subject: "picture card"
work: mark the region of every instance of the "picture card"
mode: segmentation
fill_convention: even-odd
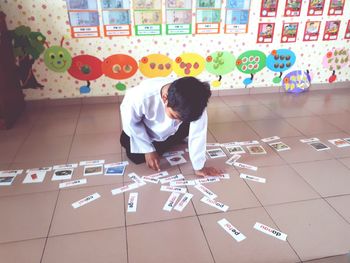
[[[55,170],[52,179],[52,181],[65,180],[71,179],[73,174],[74,169],[68,168],[64,169],[59,169]]]
[[[339,148],[348,147],[350,146],[350,143],[345,140],[341,139],[333,139],[331,140],[327,140],[331,143]]]
[[[174,208],[174,210],[181,212],[184,210],[184,209],[188,204],[192,198],[193,196],[193,194],[187,193],[185,193]]]
[[[127,208],[127,212],[136,212],[137,206],[138,197],[138,193],[137,192],[133,192],[129,194],[128,204]]]
[[[77,180],[71,181],[60,183],[59,186],[60,190],[62,188],[74,187],[72,186],[82,185],[87,183],[87,179],[81,179]]]
[[[320,140],[317,138],[309,138],[307,139],[300,139],[300,142],[304,143],[317,142]]]
[[[263,0],[261,1],[261,5],[260,16],[263,17],[276,17],[278,8],[278,0],[270,1]]]
[[[180,193],[176,192],[172,192],[165,204],[163,208],[163,210],[170,212],[173,208],[174,207],[177,200],[180,195]]]
[[[167,157],[166,158],[168,162],[169,162],[171,166],[173,166],[185,163],[187,162],[185,158],[181,155],[175,155]]]
[[[207,150],[207,155],[208,153],[209,157],[213,159],[216,158],[226,157],[226,155],[224,151],[220,148],[213,148],[215,149],[211,149]]]
[[[229,154],[238,154],[245,153],[245,150],[243,149],[244,148],[238,145],[230,145],[232,146],[226,145],[225,147]]]
[[[184,176],[182,174],[178,174],[176,175],[160,179],[160,182],[161,184],[170,183],[170,182],[179,180],[184,179]]]
[[[290,150],[290,147],[282,142],[276,142],[274,143],[270,143],[269,145],[278,152],[284,151],[286,150]]]
[[[345,0],[330,0],[330,3],[328,11],[328,16],[333,15],[343,15],[344,6],[345,2]]]
[[[105,160],[93,160],[89,161],[82,161],[78,164],[81,166],[94,165],[104,164],[105,162]]]
[[[95,200],[96,200],[101,197],[98,193],[94,193],[94,194],[88,196],[72,204],[73,208],[75,209],[85,205]]]
[[[317,151],[329,150],[330,148],[328,146],[321,142],[314,142],[310,143],[307,143],[311,146]]]
[[[289,17],[296,16],[300,16],[301,8],[302,4],[302,0],[286,0],[285,10],[284,12],[284,16]]]
[[[241,158],[241,155],[233,155],[232,157],[228,159],[225,163],[229,165],[233,165],[237,160]]]
[[[350,21],[349,19],[346,27],[346,29],[344,39],[350,39]]]
[[[266,183],[266,179],[264,178],[259,177],[246,174],[242,173],[240,174],[240,178],[249,180],[262,183]]]
[[[345,138],[342,140],[344,140],[349,143],[350,143],[350,138]]]
[[[335,20],[337,21],[326,21],[325,29],[324,30],[323,39],[324,41],[335,40],[338,38],[338,35],[341,21],[339,20]]]
[[[250,154],[267,154],[267,153],[263,147],[259,145],[255,146],[247,146],[247,148]]]
[[[287,235],[277,230],[265,225],[258,222],[256,222],[254,226],[254,230],[255,229],[262,232],[266,234],[274,237],[283,241],[286,241],[287,237]]]
[[[17,175],[12,173],[10,174],[2,173],[4,174],[0,174],[0,186],[10,186],[13,182],[15,178]]]
[[[257,43],[271,43],[273,42],[273,38],[275,26],[275,23],[259,23],[258,30],[257,39]]]
[[[125,171],[126,165],[129,163],[127,162],[120,162],[116,163],[107,164],[103,167],[105,167],[105,175],[110,176],[123,176]]]
[[[170,186],[162,185],[160,189],[160,191],[173,192],[181,193],[183,194],[187,192],[187,189],[182,187]]]
[[[282,43],[291,43],[296,42],[297,38],[298,29],[299,23],[283,23],[282,27],[281,42]],[[278,138],[279,140],[279,137]]]
[[[166,152],[161,156],[166,157],[168,157],[176,155],[183,155],[184,153],[184,151],[169,151],[171,152]]]
[[[204,203],[221,211],[226,212],[228,209],[230,207],[219,202],[214,200],[207,197],[203,197],[200,201]]]
[[[305,25],[305,27],[303,41],[317,41],[318,39],[321,23],[321,21],[307,21]]]
[[[214,199],[218,196],[215,194],[210,190],[204,186],[200,184],[198,184],[194,186],[196,189],[209,198]]]
[[[101,175],[103,174],[103,164],[98,164],[100,165],[89,165],[84,167],[84,176]]]
[[[233,165],[239,168],[249,169],[250,170],[257,171],[258,167],[242,163],[234,162]]]
[[[129,173],[128,176],[129,178],[133,180],[133,181],[141,186],[147,184],[135,173]]]
[[[217,221],[220,226],[232,237],[238,242],[240,242],[247,238],[236,228],[227,220],[224,218],[218,221]]]
[[[309,0],[309,3],[307,15],[310,16],[321,16],[323,13],[324,8],[325,0]]]
[[[37,170],[39,171],[34,171],[28,172],[24,180],[23,179],[23,184],[34,183],[40,183],[44,181],[46,175],[46,171],[44,170]]]
[[[76,163],[72,163],[74,164],[65,164],[57,165],[53,166],[53,170],[61,169],[72,168],[77,168],[78,166],[78,164]]]
[[[261,139],[261,141],[265,142],[265,143],[277,140],[281,139],[280,138],[279,136],[271,136],[273,137],[269,137]]]

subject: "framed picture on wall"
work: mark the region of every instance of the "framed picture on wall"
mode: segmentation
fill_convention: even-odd
[[[278,8],[278,0],[263,0],[261,1],[261,5],[260,16],[263,17],[276,17]]]
[[[347,24],[346,30],[345,33],[344,39],[350,39],[350,19]]]
[[[245,33],[248,31],[249,11],[250,10],[243,10],[227,9],[226,12],[226,18],[225,33]]]
[[[324,41],[335,40],[339,37],[338,36],[340,25],[340,20],[336,20],[338,21],[328,21],[326,22],[324,31],[323,38]]]
[[[259,23],[258,30],[257,43],[272,43],[273,41],[273,37],[274,33],[275,23]]]
[[[302,0],[286,0],[285,10],[284,12],[284,16],[289,17],[296,16],[300,16],[301,8],[302,4]]]
[[[343,13],[344,8],[345,0],[330,0],[330,3],[328,11],[328,15],[342,15]]]
[[[323,15],[324,6],[325,4],[325,0],[309,0],[309,3],[307,15],[310,16],[319,16]]]
[[[69,10],[97,10],[97,1],[95,0],[67,0],[67,6]]]
[[[303,41],[317,41],[318,39],[321,23],[321,21],[307,21],[305,25],[305,27]]]
[[[298,29],[298,27],[299,23],[283,23],[281,37],[281,43],[287,43],[296,42],[297,35]]]

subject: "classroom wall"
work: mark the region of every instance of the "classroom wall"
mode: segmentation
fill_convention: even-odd
[[[325,22],[322,24],[318,41],[312,42],[302,42],[305,23],[310,17],[306,17],[308,1],[303,1],[301,16],[292,18],[283,17],[285,1],[280,1],[278,13],[276,18],[259,18],[261,0],[252,0],[248,33],[235,35],[222,33],[215,35],[193,35],[171,36],[164,35],[160,36],[144,36],[140,37],[134,36],[128,37],[71,39],[66,4],[64,0],[0,0],[0,9],[7,14],[7,23],[10,30],[20,25],[30,26],[33,31],[40,31],[46,36],[49,45],[59,45],[62,36],[66,37],[63,45],[75,56],[81,54],[87,54],[95,56],[102,60],[113,54],[128,54],[138,61],[144,56],[154,53],[167,55],[173,60],[183,52],[194,52],[204,57],[215,51],[229,51],[237,58],[242,52],[253,49],[258,49],[268,55],[272,50],[283,48],[290,49],[296,53],[296,63],[290,70],[310,70],[313,83],[328,83],[328,79],[331,74],[330,69],[323,68],[322,61],[325,54],[333,48],[350,47],[349,40],[345,40],[344,36],[347,23],[350,18],[350,0],[345,3],[344,15],[329,17],[327,15],[329,0],[327,0],[323,16],[323,21],[341,19],[341,27],[337,41],[322,41],[324,26]],[[124,93],[114,88],[118,81],[102,76],[98,79],[91,82],[91,92],[87,94],[80,94],[79,89],[85,82],[74,79],[68,72],[60,73],[53,72],[47,69],[41,57],[34,65],[34,73],[38,81],[45,86],[39,89],[24,90],[27,100],[50,98],[67,98],[89,96],[110,96]],[[256,44],[258,26],[259,22],[276,22],[274,41],[270,44]],[[222,90],[244,88],[243,80],[248,76],[236,70],[222,77],[221,86],[214,88]],[[283,21],[290,22],[300,22],[297,43],[280,43],[282,26]],[[254,81],[250,87],[262,88],[273,86],[278,87],[282,84],[273,84],[272,79],[279,74],[265,68],[254,76]],[[129,79],[121,81],[129,88],[136,85],[145,77],[139,71]],[[350,66],[337,71],[337,82],[350,81]],[[204,80],[214,80],[218,78],[204,70],[198,77]],[[331,84],[326,88],[332,88]],[[224,0],[222,6],[226,5]]]

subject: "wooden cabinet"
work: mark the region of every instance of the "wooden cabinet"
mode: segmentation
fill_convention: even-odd
[[[6,15],[2,12],[0,12],[0,129],[8,129],[12,127],[16,120],[20,115],[23,110],[25,105],[23,92],[20,86],[20,82],[17,74],[17,70],[13,53],[12,48],[11,39],[8,32],[5,19]]]

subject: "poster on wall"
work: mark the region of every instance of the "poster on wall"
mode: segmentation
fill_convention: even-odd
[[[133,3],[134,12],[134,16],[135,32],[137,36],[158,35],[162,35],[162,9],[161,0],[134,0]]]
[[[221,1],[219,0],[197,0],[196,5],[196,34],[216,34],[220,33],[221,8]]]
[[[298,29],[298,27],[299,23],[283,23],[282,30],[281,39],[281,43],[289,43],[296,42],[297,35]]]
[[[338,21],[328,21],[326,22],[324,31],[323,38],[324,41],[335,40],[339,37],[338,36],[340,25],[340,20],[336,20]]]
[[[100,37],[99,20],[99,15],[97,5],[97,0],[67,0],[67,4],[69,20],[71,29],[71,37],[75,38]]]
[[[274,33],[275,23],[259,23],[257,41],[257,43],[272,43],[273,41],[273,37]]]
[[[325,0],[309,0],[308,13],[307,11],[308,16],[319,16],[323,15],[324,6],[325,4]]]
[[[328,11],[328,15],[342,15],[343,13],[344,8],[345,0],[330,0],[330,3]]]
[[[250,0],[228,0],[227,2],[226,11],[225,28],[224,32],[229,34],[232,33],[247,33],[248,31],[249,15],[250,4]]]
[[[131,34],[130,8],[130,4],[129,0],[101,0],[102,13],[104,28],[104,35],[109,37],[116,36],[130,36]]]
[[[289,17],[296,16],[300,16],[301,8],[302,4],[302,0],[286,0],[285,10],[284,12],[284,16]]]
[[[350,39],[350,19],[347,24],[346,30],[345,33],[344,39]]]
[[[263,17],[276,17],[278,8],[278,0],[262,0],[261,5],[260,16]]]
[[[191,34],[192,32],[192,0],[167,0],[165,5],[166,9],[166,34],[170,35]]]
[[[317,41],[318,39],[321,23],[321,21],[307,21],[305,25],[305,27],[303,41]]]

